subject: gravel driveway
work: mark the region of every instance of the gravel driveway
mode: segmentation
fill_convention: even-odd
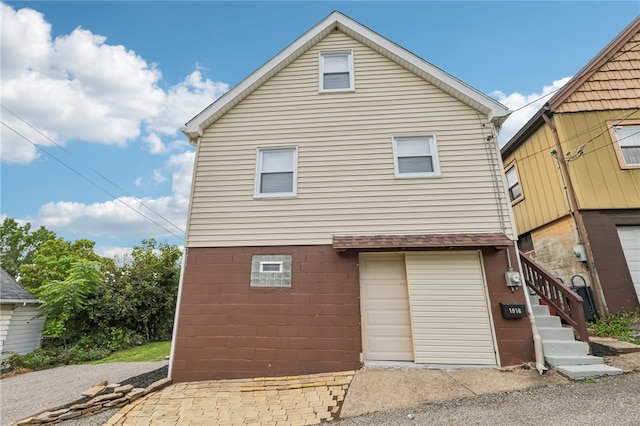
[[[16,376],[0,379],[0,399],[1,403],[0,418],[1,424],[5,425],[41,412],[82,398],[81,392],[90,388],[96,383],[106,380],[110,383],[118,383],[132,377],[158,369],[168,364],[168,360],[156,362],[136,362],[73,365],[22,374]],[[71,426],[71,422],[65,422],[65,426]],[[90,424],[85,420],[85,424]]]

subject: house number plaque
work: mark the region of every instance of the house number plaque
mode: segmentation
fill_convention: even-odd
[[[527,316],[525,305],[520,303],[504,303],[500,302],[501,310],[503,318],[522,318]]]

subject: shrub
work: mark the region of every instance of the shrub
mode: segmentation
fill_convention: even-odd
[[[635,337],[631,323],[640,322],[640,309],[634,313],[628,313],[624,312],[609,316],[601,319],[596,322],[592,322],[587,325],[593,330],[594,335],[600,337],[610,337],[618,339],[618,340],[631,342],[636,344],[640,344],[640,340]]]

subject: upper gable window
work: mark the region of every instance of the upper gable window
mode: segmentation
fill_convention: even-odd
[[[515,203],[523,199],[523,196],[519,180],[517,169],[514,163],[506,169],[505,173],[506,177],[509,196],[511,202]]]
[[[411,136],[393,137],[394,164],[396,177],[435,177],[440,176],[440,169],[435,137],[435,135],[422,135],[418,136]]]
[[[627,125],[625,122],[613,126],[612,136],[614,140],[616,152],[621,168],[640,168],[640,120],[629,120]]]
[[[297,165],[297,147],[289,147],[287,148],[270,148],[258,149],[258,154],[256,171],[255,192],[255,197],[288,197],[296,195]]]
[[[353,51],[336,51],[332,52],[320,52],[320,79],[319,83],[321,92],[342,91],[351,91],[355,90],[353,64]]]

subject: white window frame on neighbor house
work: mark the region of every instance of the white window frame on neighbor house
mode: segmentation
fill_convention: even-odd
[[[516,163],[514,160],[505,170],[505,176],[507,184],[507,192],[512,205],[516,204],[524,199],[524,195]],[[519,191],[519,196],[514,198],[512,192],[512,188],[514,188],[517,187]],[[516,180],[510,179],[511,176]]]
[[[355,91],[354,65],[353,56],[353,50],[347,50],[345,51],[325,51],[319,53],[319,92],[336,92]],[[325,87],[325,75],[332,74],[343,74],[348,72],[349,82],[349,87],[331,89]],[[346,68],[332,68],[332,65],[328,63],[327,58],[346,57]]]
[[[258,148],[257,153],[255,182],[254,187],[254,197],[259,198],[288,197],[295,197],[297,193],[297,165],[298,151],[297,147],[288,146],[283,147]],[[269,192],[263,192],[262,187],[264,176],[270,174],[276,174],[279,173],[290,173],[292,177],[291,187],[291,191]],[[267,170],[265,170],[265,154],[274,153],[285,153],[283,152],[291,153],[291,163],[279,165],[273,169],[273,165]]]
[[[632,162],[627,150],[640,151],[640,119],[630,119],[621,121],[607,121],[607,125],[611,136],[618,161],[622,169],[636,169],[640,168],[640,157],[637,162]]]
[[[435,134],[424,134],[422,135],[406,135],[392,136],[395,174],[396,178],[418,178],[439,177],[441,174]],[[421,158],[430,160],[432,171],[406,171],[407,165],[402,163],[411,158],[418,161]]]

